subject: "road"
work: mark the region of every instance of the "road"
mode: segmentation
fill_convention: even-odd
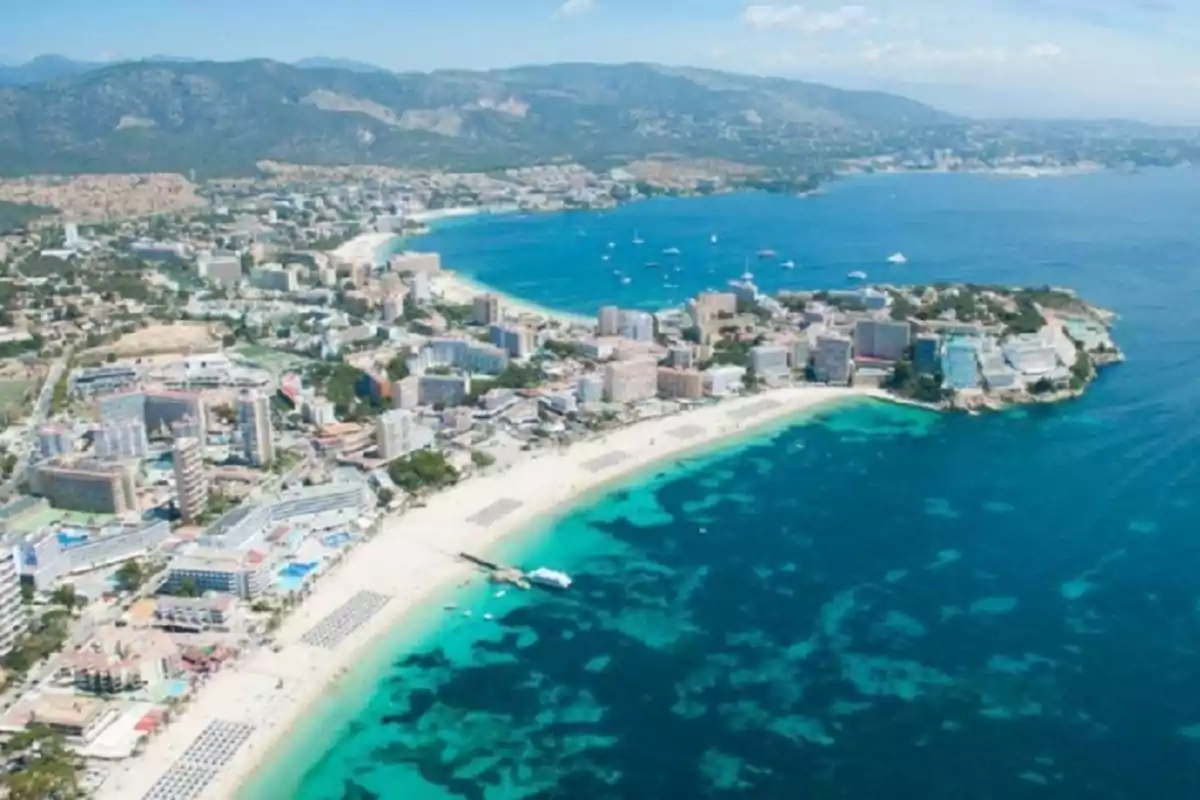
[[[52,363],[27,422],[20,444],[17,449],[18,460],[12,476],[0,487],[0,497],[6,500],[11,497],[33,458],[32,454],[38,429],[42,426],[50,413],[54,390],[67,368],[73,348],[68,346],[62,355]]]

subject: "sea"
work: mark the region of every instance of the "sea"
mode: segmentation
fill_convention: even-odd
[[[870,800],[1179,799],[1200,795],[1200,173],[1167,170],[1034,179],[957,175],[893,175],[844,180],[807,199],[755,194],[647,201],[604,212],[493,216],[446,224],[407,246],[441,251],[446,265],[506,293],[563,310],[592,314],[602,304],[656,309],[750,271],[763,289],[845,286],[850,270],[893,283],[948,281],[1069,286],[1120,315],[1113,331],[1128,360],[1106,370],[1081,400],[970,417],[857,400],[821,410],[629,478],[497,546],[496,556],[519,564],[565,569],[576,579],[569,592],[504,592],[484,583],[452,588],[375,648],[327,695],[243,790],[242,797],[317,800],[815,798]]]

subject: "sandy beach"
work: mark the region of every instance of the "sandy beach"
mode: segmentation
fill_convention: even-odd
[[[386,261],[384,254],[386,246],[398,235],[388,232],[381,233],[364,233],[357,236],[332,251],[331,255],[336,258],[352,264],[369,263],[377,266]]]
[[[498,474],[474,478],[429,499],[428,505],[385,520],[380,535],[352,551],[344,562],[319,582],[313,594],[284,623],[277,635],[279,651],[257,650],[207,683],[179,720],[150,742],[144,754],[116,769],[95,796],[103,800],[125,800],[144,795],[212,722],[254,725],[253,731],[198,797],[229,798],[328,685],[360,658],[366,646],[411,614],[442,614],[426,602],[439,590],[480,574],[454,556],[461,551],[480,553],[507,535],[531,528],[530,523],[566,507],[582,495],[663,461],[839,400],[885,396],[869,390],[814,386],[785,388],[640,423],[561,451],[539,454]],[[343,638],[320,644],[331,628],[328,618],[363,602],[365,592],[382,605]]]
[[[472,302],[473,298],[481,294],[489,293],[500,296],[502,303],[502,313],[507,316],[530,315],[556,320],[566,324],[577,324],[594,325],[596,321],[594,317],[546,308],[512,296],[448,270],[433,275],[432,288],[448,302],[464,304]]]

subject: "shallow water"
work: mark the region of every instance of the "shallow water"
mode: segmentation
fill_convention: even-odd
[[[1200,796],[1200,590],[1196,508],[1200,453],[1200,341],[1193,304],[1200,300],[1200,184],[1193,173],[1175,172],[1038,182],[956,179],[946,184],[869,180],[815,200],[745,199],[746,227],[757,225],[765,202],[891,204],[871,193],[901,194],[899,222],[867,218],[811,234],[834,239],[814,249],[876,251],[879,231],[898,226],[911,238],[882,250],[905,249],[914,272],[1002,281],[1071,283],[1124,316],[1116,332],[1130,361],[1105,373],[1081,402],[982,417],[946,416],[871,403],[853,405],[642,477],[587,503],[498,554],[524,565],[565,568],[577,579],[567,594],[509,592],[498,599],[486,584],[458,590],[473,618],[438,610],[395,639],[331,705],[258,780],[277,795],[304,798],[637,798],[734,796],[773,798],[1187,798]],[[663,209],[679,208],[683,224],[707,231],[719,218],[678,202],[622,208],[648,240]],[[435,234],[466,249],[495,227],[535,223],[492,220]],[[580,309],[550,286],[536,301]],[[501,275],[481,268],[474,276],[510,292]],[[707,208],[737,208],[736,198],[716,198]],[[550,235],[563,218],[535,219]],[[920,268],[919,252],[943,254]]]

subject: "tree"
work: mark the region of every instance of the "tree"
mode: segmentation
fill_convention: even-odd
[[[145,582],[145,575],[141,565],[136,559],[129,559],[119,567],[114,576],[120,591],[135,591]]]
[[[395,492],[391,489],[383,486],[377,493],[377,504],[381,507],[385,507],[391,504],[395,498]]]
[[[440,489],[455,484],[459,478],[458,472],[448,463],[442,453],[434,451],[419,451],[394,461],[388,467],[388,473],[393,483],[411,494],[426,488]]]
[[[189,576],[182,579],[179,583],[177,592],[178,596],[187,597],[197,597],[200,593],[195,579]]]
[[[492,455],[480,450],[472,450],[471,455],[471,460],[474,465],[481,468],[485,468],[495,463],[495,459]]]
[[[51,595],[51,602],[70,610],[86,605],[86,599],[76,593],[74,586],[70,584],[64,584],[54,590]]]
[[[409,373],[406,361],[403,355],[396,355],[388,364],[386,369],[388,377],[392,381],[398,381],[408,377]]]

